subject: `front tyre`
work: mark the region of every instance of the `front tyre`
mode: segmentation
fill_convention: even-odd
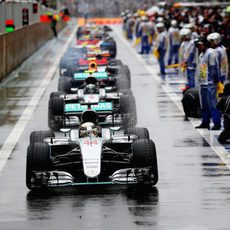
[[[156,149],[155,145],[153,141],[149,139],[139,139],[132,144],[133,156],[133,166],[139,168],[149,167],[150,168],[153,175],[152,181],[151,184],[154,185],[157,183],[158,179],[158,171],[157,160]]]
[[[27,153],[26,172],[26,187],[27,185],[28,189],[32,189],[32,185],[34,177],[34,171],[47,171],[51,169],[50,150],[49,145],[46,143],[36,142],[30,144],[27,149]]]

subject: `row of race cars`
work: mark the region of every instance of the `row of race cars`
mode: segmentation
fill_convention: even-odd
[[[50,131],[33,131],[30,136],[30,143],[27,149],[26,184],[29,190],[69,186],[116,184],[141,185],[155,185],[158,180],[158,174],[156,150],[154,142],[150,139],[147,128],[136,127],[137,117],[135,99],[131,89],[131,80],[129,67],[123,64],[121,60],[115,59],[117,51],[115,41],[109,33],[113,30],[107,26],[84,25],[79,27],[76,34],[76,43],[68,47],[61,59],[59,64],[60,74],[58,85],[58,91],[50,94],[48,106],[48,124]]]

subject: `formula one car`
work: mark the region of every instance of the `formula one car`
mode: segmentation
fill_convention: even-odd
[[[114,58],[116,57],[117,49],[115,40],[108,34],[109,31],[113,31],[112,30],[109,26],[99,27],[92,26],[94,27],[86,26],[82,26],[78,28],[77,35],[77,45],[81,45],[85,46],[94,45],[103,50],[107,50],[112,58]]]
[[[130,72],[128,66],[124,65],[119,66],[113,65],[117,62],[110,62],[110,65],[105,64],[101,66],[97,66],[104,61],[104,59],[100,60],[90,60],[80,59],[81,67],[69,70],[68,74],[59,78],[58,87],[58,91],[69,93],[71,93],[73,88],[81,88],[85,86],[85,79],[90,76],[97,78],[99,82],[101,87],[110,86],[116,87],[116,90],[125,89],[130,89],[131,85]]]
[[[26,179],[26,184],[28,188],[32,190],[37,189],[69,186],[92,185],[118,184],[137,185],[155,185],[158,180],[157,158],[155,145],[152,140],[144,138],[139,134],[140,128],[132,128],[126,131],[127,134],[115,135],[116,126],[110,129],[109,135],[103,136],[100,131],[95,119],[91,120],[93,111],[85,111],[84,114],[88,116],[82,116],[82,125],[77,129],[67,130],[69,129],[61,130],[66,133],[69,132],[69,137],[56,138],[53,132],[49,131],[35,131],[30,134],[30,144],[27,150]],[[85,117],[90,117],[90,119],[85,119]]]
[[[48,112],[48,127],[54,131],[57,131],[64,127],[72,127],[80,125],[81,116],[82,112],[90,108],[98,113],[99,119],[99,123],[104,126],[115,125],[125,126],[126,127],[135,126],[137,122],[135,99],[133,95],[131,90],[127,90],[118,92],[114,92],[110,93],[106,92],[105,88],[97,88],[94,84],[90,83],[86,85],[85,89],[78,89],[75,94],[64,94],[59,92],[55,92],[51,93],[49,101]],[[88,78],[91,82],[95,78]]]
[[[112,28],[106,25],[105,25],[102,27],[99,26],[94,24],[95,25],[91,24],[92,25],[88,24],[84,26],[79,26],[77,31],[76,33],[76,37],[78,41],[82,36],[92,34],[92,33],[96,36],[93,36],[99,38],[97,39],[101,39],[101,38],[104,34],[112,31]]]

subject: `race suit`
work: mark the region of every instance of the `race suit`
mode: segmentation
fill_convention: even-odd
[[[220,127],[220,114],[216,107],[217,103],[217,82],[218,84],[220,74],[219,73],[219,65],[216,53],[214,49],[210,48],[208,48],[205,52],[200,54],[199,58],[198,77],[198,81],[200,88],[201,107],[202,109],[202,124],[209,125],[210,123],[210,118],[212,118],[214,125]]]

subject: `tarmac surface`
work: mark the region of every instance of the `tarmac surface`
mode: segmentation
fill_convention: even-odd
[[[159,181],[155,187],[149,190],[141,189],[129,189],[124,186],[110,186],[99,188],[92,187],[88,189],[62,189],[44,194],[30,193],[25,184],[26,149],[29,142],[29,134],[35,130],[47,130],[47,113],[49,94],[57,90],[58,74],[58,61],[68,44],[73,41],[73,25],[59,34],[58,40],[52,39],[9,76],[8,80],[1,83],[0,88],[0,143],[1,147],[0,158],[0,230],[11,229],[109,229],[150,229],[163,230],[167,229],[186,230],[228,230],[230,222],[229,216],[230,210],[230,186],[229,177],[230,173],[228,162],[229,157],[228,146],[221,146],[217,142],[218,131],[198,131],[194,127],[200,120],[184,121],[184,116],[181,110],[181,90],[184,80],[173,74],[169,74],[163,82],[157,74],[160,70],[153,56],[139,56],[133,46],[123,38],[120,26],[114,26],[113,35],[117,42],[118,50],[118,58],[131,68],[132,89],[136,100],[138,120],[138,126],[148,128],[151,139],[156,143],[159,172]]]

